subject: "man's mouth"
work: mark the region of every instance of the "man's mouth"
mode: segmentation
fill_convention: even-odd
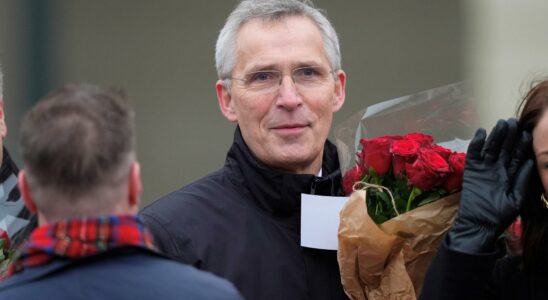
[[[278,133],[278,134],[291,136],[294,135],[300,135],[305,129],[309,127],[309,124],[305,123],[288,123],[286,124],[282,124],[274,126],[271,129]]]

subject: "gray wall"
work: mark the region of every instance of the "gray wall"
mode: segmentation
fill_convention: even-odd
[[[212,1],[194,0],[190,1],[78,0],[43,1],[47,2],[47,60],[49,89],[67,82],[86,82],[121,86],[127,89],[137,111],[138,151],[142,166],[145,191],[143,197],[144,202],[149,202],[168,192],[176,189],[220,167],[231,142],[234,126],[225,120],[218,110],[214,87],[216,79],[213,57],[215,39],[227,15],[237,1],[218,0]],[[463,79],[461,6],[459,1],[422,0],[412,1],[391,0],[379,1],[370,0],[324,1],[317,0],[316,5],[325,9],[340,35],[344,69],[348,73],[347,98],[345,106],[335,117],[336,124],[369,104],[427,89]],[[25,93],[25,80],[32,77],[26,65],[32,55],[26,54],[16,41],[28,39],[29,34],[15,24],[25,22],[25,7],[33,1],[0,0],[0,61],[3,65],[6,79],[6,101],[10,133],[8,143],[13,149],[18,135],[18,120],[30,101]]]
[[[463,31],[466,37],[465,60],[464,69],[476,86],[475,96],[481,100],[480,105],[483,126],[490,129],[497,119],[515,116],[518,102],[530,88],[532,82],[542,79],[548,79],[548,19],[545,15],[548,11],[548,1],[539,0],[506,1],[494,0],[467,0],[464,4],[465,25]]]

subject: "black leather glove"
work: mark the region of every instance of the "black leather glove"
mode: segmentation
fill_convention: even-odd
[[[532,140],[531,135],[525,132],[518,132],[516,119],[505,121],[500,119],[485,142],[486,133],[484,129],[478,129],[468,148],[465,166],[460,208],[454,224],[448,234],[448,245],[450,249],[471,254],[489,253],[495,251],[495,241],[519,214],[521,206],[525,198],[531,173],[535,171],[530,149]]]

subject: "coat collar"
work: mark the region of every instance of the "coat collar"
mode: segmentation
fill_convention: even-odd
[[[270,169],[255,158],[243,139],[239,127],[237,127],[234,136],[234,141],[228,153],[225,167],[229,169],[231,179],[245,186],[251,194],[256,204],[262,209],[273,215],[283,217],[300,213],[300,193],[334,196],[342,195],[341,184],[341,175],[336,147],[330,142],[325,142],[322,167],[322,177],[311,175],[294,174]]]

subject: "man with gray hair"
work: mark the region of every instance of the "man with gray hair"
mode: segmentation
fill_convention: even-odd
[[[133,121],[134,115],[122,90],[82,84],[64,86],[45,97],[26,114],[22,124],[21,145],[24,167],[17,178],[25,203],[30,210],[37,213],[39,227],[33,231],[17,259],[11,265],[8,279],[0,284],[0,299],[219,299],[234,300],[241,299],[235,288],[227,281],[185,265],[169,260],[156,252],[151,235],[136,214],[141,191],[140,168],[136,159]]]
[[[334,113],[344,104],[346,76],[342,68],[337,34],[325,16],[308,1],[288,0],[244,0],[232,11],[219,35],[216,46],[216,64],[218,75],[216,91],[221,112],[229,121],[237,124],[233,144],[229,151],[223,168],[161,199],[144,209],[141,214],[152,230],[162,250],[177,260],[189,263],[231,280],[247,299],[346,299],[340,280],[336,251],[300,247],[300,221],[301,193],[332,196],[341,195],[341,175],[336,148],[327,139]]]
[[[3,74],[0,68],[0,161],[1,165],[0,170],[0,240],[4,240],[0,248],[0,278],[5,270],[6,262],[2,265],[2,259],[7,259],[10,249],[15,249],[29,234],[36,226],[36,217],[27,210],[21,197],[17,185],[17,176],[19,171],[17,166],[10,156],[8,151],[4,145],[4,140],[7,134],[7,128],[5,120],[3,93]]]

